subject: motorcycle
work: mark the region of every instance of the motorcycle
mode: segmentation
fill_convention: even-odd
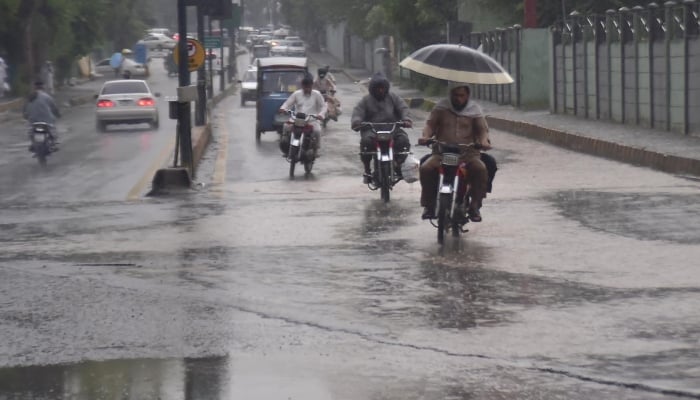
[[[327,125],[328,121],[332,119],[332,120],[336,121],[340,113],[339,107],[340,105],[335,96],[336,90],[325,91],[324,89],[321,93],[327,105],[328,111],[325,118],[321,122],[324,129]]]
[[[367,128],[371,129],[374,134],[374,139],[376,146],[376,151],[371,152],[373,169],[371,174],[373,179],[368,183],[369,190],[380,190],[380,197],[385,202],[390,202],[390,192],[393,188],[402,178],[396,176],[394,168],[394,154],[403,154],[407,155],[411,152],[405,152],[395,153],[393,148],[395,144],[393,138],[398,129],[408,126],[402,121],[389,123],[376,123],[364,122],[360,124],[360,129]]]
[[[469,221],[466,211],[466,206],[470,201],[470,186],[467,181],[469,172],[466,167],[466,163],[460,161],[461,151],[471,148],[478,148],[477,144],[449,144],[431,139],[426,142],[426,146],[438,145],[438,153],[442,158],[439,173],[435,220],[430,219],[431,224],[437,228],[437,237],[438,243],[442,244],[446,233],[451,232],[453,237],[459,237],[461,233],[469,232],[464,227]]]
[[[45,166],[47,161],[47,157],[53,152],[57,151],[56,144],[51,133],[52,126],[49,124],[41,122],[36,122],[31,124],[28,134],[29,134],[31,143],[30,146],[30,150],[38,160],[40,165]]]
[[[297,162],[303,163],[306,176],[311,173],[315,159],[315,153],[312,144],[312,140],[313,126],[310,122],[318,117],[301,113],[297,113],[288,109],[287,113],[290,117],[285,124],[285,130],[289,133],[290,137],[289,147],[286,158],[290,165],[289,170],[290,179],[294,179],[295,166]]]
[[[177,76],[178,74],[178,67],[176,63],[175,62],[173,53],[172,51],[167,55],[165,56],[163,60],[164,62],[164,66],[167,72],[167,77],[173,76]]]

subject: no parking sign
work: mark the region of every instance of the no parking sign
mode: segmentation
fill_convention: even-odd
[[[195,39],[187,38],[188,64],[188,69],[190,72],[195,71],[200,68],[203,64],[205,60],[205,51],[204,47],[201,42]],[[175,63],[179,65],[179,43],[174,49],[173,55]]]

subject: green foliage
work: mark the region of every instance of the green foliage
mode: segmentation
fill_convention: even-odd
[[[38,74],[44,60],[53,60],[57,68],[57,79],[67,75],[74,61],[79,57],[88,54],[96,47],[102,46],[106,40],[112,40],[114,48],[131,47],[140,38],[146,26],[145,22],[150,14],[148,2],[136,0],[0,0],[0,56],[3,56],[11,67],[14,89],[23,87]]]

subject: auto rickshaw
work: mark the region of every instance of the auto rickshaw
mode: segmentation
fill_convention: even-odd
[[[276,121],[275,117],[280,107],[293,92],[301,88],[301,81],[308,72],[307,59],[302,57],[270,57],[258,59],[257,65],[257,77],[258,81],[257,90],[256,121],[256,141],[260,140],[261,134],[267,131],[275,131],[282,134],[282,124]]]

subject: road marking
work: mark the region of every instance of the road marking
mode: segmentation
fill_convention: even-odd
[[[151,182],[157,170],[166,164],[167,158],[171,156],[174,152],[176,138],[174,134],[165,147],[158,156],[135,186],[130,190],[127,196],[128,201],[138,200],[148,183]]]
[[[219,147],[215,165],[214,174],[212,182],[213,186],[220,186],[224,185],[226,178],[226,171],[228,151],[229,133],[228,125],[226,122],[219,124],[220,129],[219,130],[220,135],[218,137],[219,143]],[[223,116],[219,114],[219,118],[223,118]]]

